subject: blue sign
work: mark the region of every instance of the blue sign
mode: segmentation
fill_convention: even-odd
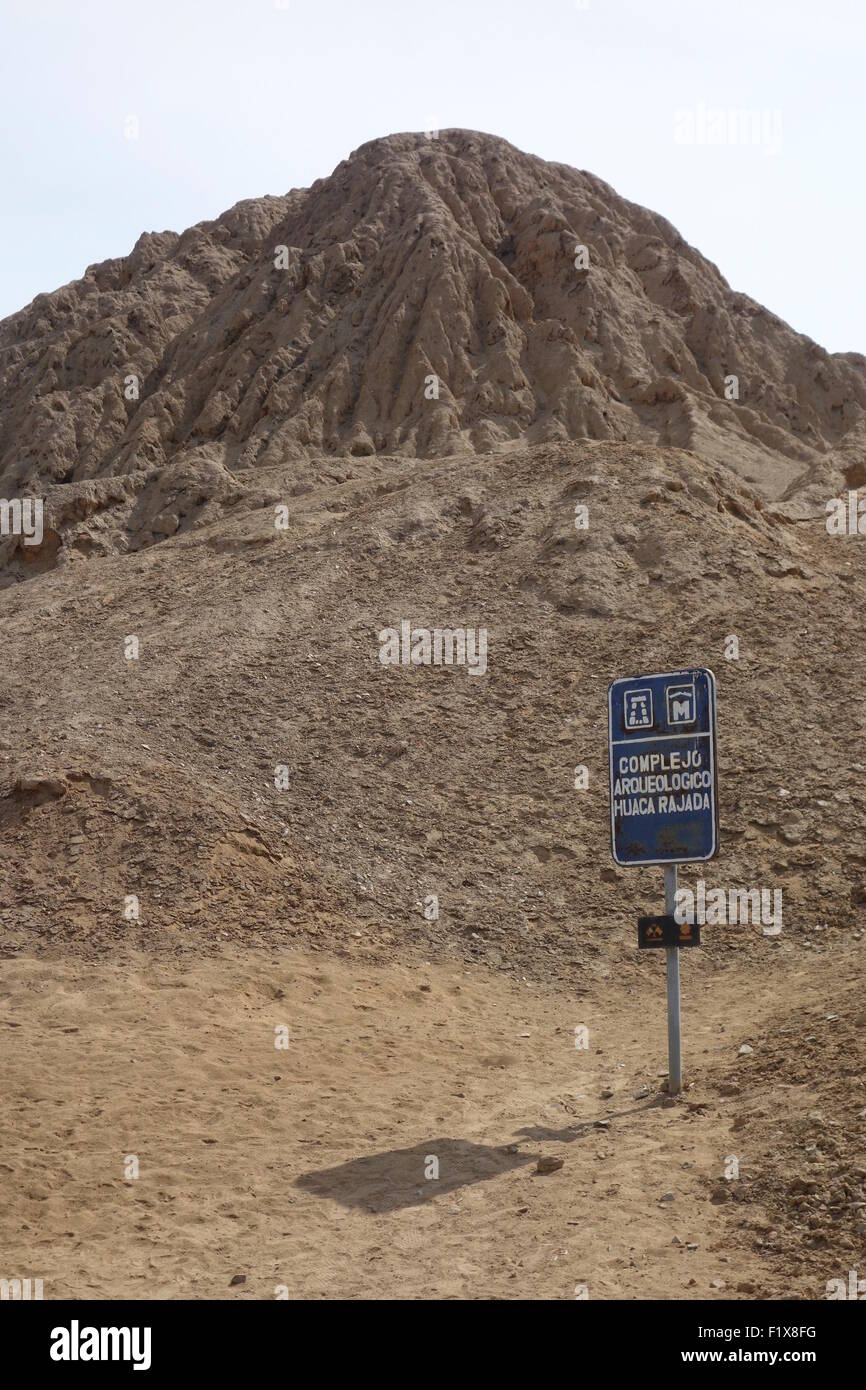
[[[716,742],[716,685],[713,673],[705,668],[613,680],[608,692],[612,856],[619,865],[661,864],[708,861],[718,850],[718,814]]]

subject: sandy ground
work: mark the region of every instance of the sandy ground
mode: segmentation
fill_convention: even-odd
[[[816,1252],[799,1267],[755,1234],[773,1230],[759,1207],[714,1199],[732,1151],[751,1171],[780,1175],[783,1145],[771,1130],[743,1134],[742,1103],[722,1079],[737,1068],[740,1034],[757,1039],[772,1002],[795,987],[800,1010],[839,997],[829,973],[783,982],[768,967],[749,989],[727,971],[707,977],[683,961],[686,1070],[692,1084],[677,1103],[658,1090],[666,1054],[662,957],[641,986],[595,988],[593,1003],[477,967],[423,962],[388,966],[336,961],[310,951],[242,952],[229,948],[222,955],[188,964],[136,957],[103,964],[24,958],[4,962],[0,1009],[4,1056],[0,1244],[8,1273],[43,1278],[45,1297],[340,1298],[575,1298],[584,1284],[589,1298],[820,1297],[840,1259]],[[792,1114],[791,1099],[757,1076],[748,1096],[758,1115]],[[534,1171],[539,1155],[561,1157],[565,1166],[546,1176]],[[130,1154],[138,1157],[139,1178],[124,1179]],[[575,1048],[575,1027],[588,1028],[588,1048]],[[282,1024],[288,1028],[288,1048],[274,1046]]]

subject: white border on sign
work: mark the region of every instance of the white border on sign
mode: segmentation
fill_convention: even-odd
[[[715,754],[717,734],[716,680],[711,668],[692,668],[691,670],[657,673],[632,677],[617,678],[610,683],[608,690],[608,733],[611,854],[614,862],[621,867],[637,867],[683,863],[698,863],[707,862],[715,856],[718,850],[717,799],[717,775]],[[707,737],[710,741],[710,767],[712,783],[711,820],[713,846],[710,854],[685,858],[644,859],[623,861],[616,857],[613,805],[614,767],[613,749],[616,744],[625,743],[656,742],[660,739],[700,738]],[[711,728],[701,733],[650,736],[645,738],[612,739],[612,696],[615,687],[639,681],[662,680],[689,677],[693,680],[699,675],[706,675],[708,682]]]

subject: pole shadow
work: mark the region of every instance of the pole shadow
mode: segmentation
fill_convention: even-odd
[[[457,1138],[440,1136],[407,1148],[390,1150],[352,1159],[331,1167],[309,1171],[296,1179],[294,1186],[319,1198],[328,1198],[348,1207],[379,1214],[425,1204],[438,1197],[535,1163],[540,1156],[538,1150],[521,1150],[519,1143],[491,1146]],[[557,1130],[540,1126],[527,1126],[515,1132],[527,1141],[571,1143],[600,1132],[592,1120]],[[638,1107],[603,1117],[611,1121],[638,1113],[660,1103],[660,1098]],[[434,1159],[438,1164],[438,1177],[434,1180],[426,1178]]]

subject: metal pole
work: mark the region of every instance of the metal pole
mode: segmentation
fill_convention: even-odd
[[[667,1015],[669,1063],[668,1094],[679,1095],[682,1089],[682,1068],[679,969],[679,947],[666,947]],[[675,912],[677,887],[677,864],[665,865],[665,913],[670,916]]]

